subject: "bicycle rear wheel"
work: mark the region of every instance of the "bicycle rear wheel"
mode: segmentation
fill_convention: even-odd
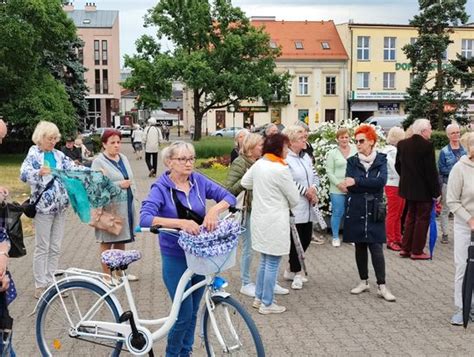
[[[74,336],[74,332],[62,303],[64,302],[73,326],[77,325],[81,318],[87,314],[100,297],[107,294],[102,288],[92,283],[84,281],[70,281],[59,285],[60,292],[69,295],[61,299],[56,289],[52,290],[45,296],[38,309],[36,324],[36,336],[39,349],[43,356],[59,355],[94,356],[119,356],[123,343],[104,338],[79,336]],[[108,322],[118,322],[120,312],[110,296],[101,302],[89,320]],[[105,331],[83,328],[82,332],[107,334],[111,336],[118,336]]]
[[[204,314],[203,324],[204,340],[206,349],[208,356],[222,356],[226,355],[239,356],[253,356],[264,357],[265,355],[263,344],[257,328],[249,313],[244,308],[241,304],[231,297],[224,298],[220,296],[213,296],[212,300],[214,304],[214,308],[212,312],[216,320],[217,328],[224,341],[225,347],[220,344],[212,325],[210,318],[210,314],[207,308]]]

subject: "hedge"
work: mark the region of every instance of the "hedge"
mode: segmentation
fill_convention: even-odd
[[[198,159],[214,157],[219,157],[230,154],[234,146],[234,142],[232,138],[206,137],[197,142],[193,142],[194,148],[195,146],[196,156]]]

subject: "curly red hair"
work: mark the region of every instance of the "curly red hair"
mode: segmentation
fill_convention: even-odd
[[[359,134],[364,134],[368,140],[373,140],[375,144],[376,143],[378,138],[374,126],[373,126],[369,124],[361,124],[360,126],[356,128],[354,136],[356,136]]]

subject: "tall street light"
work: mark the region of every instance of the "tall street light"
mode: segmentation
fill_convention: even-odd
[[[179,105],[177,106],[178,118],[178,137],[180,137],[180,111],[181,109]]]
[[[228,109],[231,113],[232,111],[233,117],[233,124],[232,129],[233,133],[233,137],[235,137],[235,112],[236,108],[234,104],[232,103],[228,105]]]

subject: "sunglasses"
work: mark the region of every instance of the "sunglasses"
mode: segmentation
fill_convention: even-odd
[[[360,140],[355,139],[355,143],[357,144],[361,144],[365,143],[366,139],[358,139]]]

